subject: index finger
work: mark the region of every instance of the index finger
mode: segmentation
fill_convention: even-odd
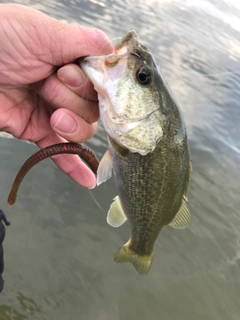
[[[58,69],[57,74],[58,79],[74,92],[78,95],[88,100],[96,101],[98,100],[96,91],[94,89],[92,84],[79,66],[75,64],[68,64]]]

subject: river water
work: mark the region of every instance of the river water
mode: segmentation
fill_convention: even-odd
[[[89,320],[160,320],[216,320],[239,320],[240,314],[240,168],[240,8],[239,0],[187,0],[183,1],[141,0],[136,2],[129,0],[54,0],[32,1],[25,0],[15,2],[31,6],[59,19],[100,28],[112,39],[120,37],[133,28],[137,32],[141,40],[152,52],[180,106],[187,125],[193,168],[188,195],[192,221],[190,228],[179,231],[165,226],[156,242],[154,260],[150,273],[144,277],[139,276],[130,264],[114,264],[111,257],[129,237],[128,224],[116,230],[106,224],[106,213],[115,194],[114,185],[112,180],[90,192],[76,184],[61,172],[49,159],[36,166],[27,177],[21,187],[16,205],[12,208],[7,207],[6,199],[12,182],[20,166],[37,148],[31,144],[1,136],[0,187],[1,208],[7,213],[12,223],[7,232],[4,243],[5,255],[5,289],[0,295],[0,320],[46,320]],[[100,129],[98,133],[88,144],[100,157],[106,148],[105,133]]]

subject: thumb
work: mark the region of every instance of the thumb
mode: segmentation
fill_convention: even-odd
[[[82,56],[91,55],[100,55],[112,52],[112,46],[110,41],[106,35],[101,31],[97,29],[72,24],[68,24],[50,17],[39,11],[26,6],[15,4],[1,4],[0,18],[3,24],[7,25],[9,35],[11,42],[14,42],[16,47],[18,44],[17,50],[24,53],[27,48],[28,54],[24,54],[30,59],[31,54],[35,56],[38,60],[51,65],[60,66],[73,61]],[[16,34],[13,32],[9,32],[12,30],[19,30]]]
[[[103,55],[112,52],[113,48],[111,42],[107,36],[100,30],[95,28],[91,28],[78,25],[65,24],[65,23],[58,21],[57,25],[52,26],[52,36],[50,36],[55,38],[56,46],[51,48],[54,61],[56,65],[63,65],[72,62],[78,58],[83,56],[92,55]],[[48,30],[49,33],[49,27]]]
[[[56,66],[61,66],[74,61],[75,60],[80,57],[90,55],[103,55],[112,52],[113,48],[110,39],[100,30],[95,28],[91,28],[74,24],[69,24],[52,18],[45,15],[44,23],[39,23],[34,26],[37,33],[38,38],[43,45],[43,46],[49,53],[44,57],[48,59],[46,62]],[[39,51],[35,53],[37,55]]]

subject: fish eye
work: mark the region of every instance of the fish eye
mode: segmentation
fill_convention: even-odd
[[[151,75],[148,69],[144,68],[140,68],[137,72],[136,74],[137,80],[140,84],[145,86],[149,84],[150,84],[151,80]]]

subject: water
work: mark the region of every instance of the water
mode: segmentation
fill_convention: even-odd
[[[238,0],[222,0],[150,1],[140,0],[136,4],[131,0],[51,1],[33,1],[23,0],[22,4],[29,5],[59,19],[100,28],[112,39],[123,36],[128,30],[134,29],[144,43],[153,53],[180,105],[186,121],[194,169],[189,188],[189,205],[192,216],[192,225],[189,229],[180,230],[164,227],[156,243],[154,261],[150,273],[145,277],[140,277],[130,264],[112,264],[112,256],[128,238],[129,233],[127,225],[115,230],[106,224],[106,212],[115,194],[113,181],[108,182],[91,193],[73,182],[66,176],[49,160],[38,165],[28,176],[21,188],[16,206],[7,209],[6,200],[13,179],[19,167],[27,157],[38,149],[33,145],[4,137],[0,138],[1,157],[0,168],[0,190],[1,208],[6,211],[12,223],[4,242],[5,254],[5,288],[0,297],[0,320],[51,319],[143,320],[209,319],[214,320],[239,319],[240,273],[240,172],[240,114],[239,110],[240,90],[240,8]],[[88,144],[100,156],[105,151],[106,145],[104,134],[101,130]],[[92,196],[97,200],[102,209],[97,205]]]

